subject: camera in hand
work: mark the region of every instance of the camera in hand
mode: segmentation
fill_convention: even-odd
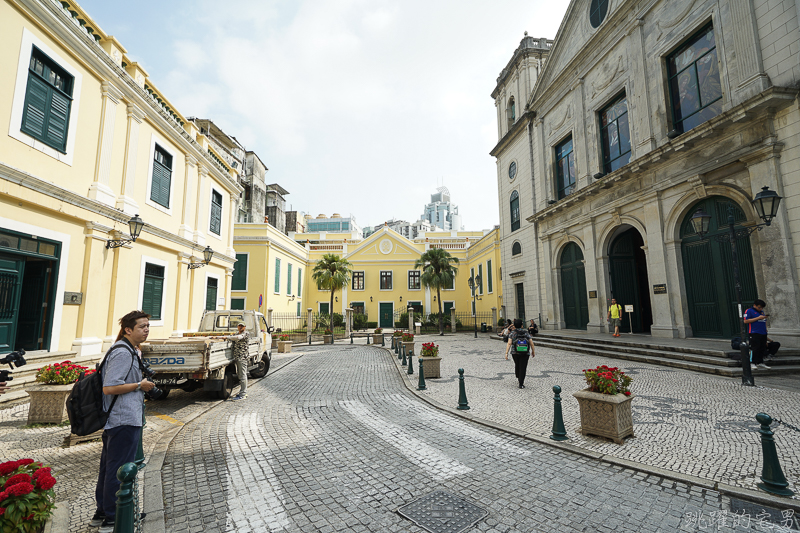
[[[26,364],[26,360],[24,358],[25,352],[24,348],[20,350],[6,354],[6,356],[0,359],[0,364],[8,364],[12,370],[15,366],[20,367]],[[0,370],[0,382],[5,382],[13,380],[10,371],[6,370]]]
[[[156,374],[156,373],[148,362],[143,360],[142,362],[142,370],[144,377],[153,382],[153,378]],[[164,391],[160,389],[157,386],[152,389],[144,393],[146,398],[150,400],[157,400],[163,395]]]

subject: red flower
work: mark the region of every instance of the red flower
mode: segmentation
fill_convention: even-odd
[[[4,490],[16,484],[21,483],[30,483],[31,480],[31,476],[25,473],[20,473],[10,477],[6,482],[3,487]]]
[[[630,391],[626,391],[623,393],[627,396],[630,396],[631,394],[631,392]]]
[[[4,463],[0,464],[0,477],[3,477],[9,474],[15,470],[20,466],[20,461],[9,461]]]
[[[0,491],[0,502],[2,502],[8,498],[8,494],[6,491],[2,491],[1,493]]]
[[[4,508],[0,507],[0,516],[4,515],[6,510],[6,508]]]
[[[48,490],[52,489],[57,482],[55,478],[50,475],[41,476],[41,477],[37,479],[37,487],[42,490]]]
[[[26,495],[30,493],[34,490],[34,486],[29,483],[19,483],[14,485],[7,489],[8,496],[22,496]]]
[[[32,464],[35,462],[34,460],[29,458],[27,458],[19,460],[19,466]]]
[[[45,468],[40,468],[33,473],[33,479],[40,479],[38,478],[44,475],[51,475],[51,470],[50,466]]]
[[[33,518],[34,514],[32,512],[31,514],[23,518],[25,519],[22,520],[31,520]]]

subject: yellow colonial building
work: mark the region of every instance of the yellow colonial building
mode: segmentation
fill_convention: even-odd
[[[365,239],[356,238],[350,233],[291,233],[287,236],[269,224],[236,224],[234,239],[237,260],[233,276],[232,304],[237,308],[258,309],[284,315],[304,316],[309,308],[316,314],[343,313],[349,308],[356,313],[367,314],[370,321],[384,327],[394,327],[393,318],[411,306],[425,316],[440,311],[436,293],[421,284],[421,271],[415,268],[415,263],[425,251],[435,247],[445,249],[459,260],[457,276],[452,287],[441,291],[442,309],[447,316],[454,307],[459,314],[490,316],[494,307],[498,317],[502,315],[501,267],[498,228],[485,232],[450,231],[425,233],[412,241],[385,226]],[[348,286],[335,293],[334,310],[330,309],[330,292],[318,289],[311,276],[315,264],[326,253],[339,255],[351,263],[352,272]],[[477,288],[477,299],[473,298],[467,279],[480,274],[481,282]]]
[[[237,170],[225,163],[191,121],[187,120],[156,87],[142,66],[130,60],[123,45],[107,34],[75,3],[47,0],[0,0],[0,263],[0,353],[21,347],[29,351],[71,351],[87,362],[101,354],[118,333],[117,319],[134,308],[151,313],[151,337],[159,338],[196,328],[204,308],[227,308],[234,262],[233,224],[240,192]],[[136,214],[144,222],[140,236],[132,243],[128,223]],[[208,247],[214,255],[203,268],[188,268],[201,262]]]

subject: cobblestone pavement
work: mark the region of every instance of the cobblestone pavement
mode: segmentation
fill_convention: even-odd
[[[56,501],[69,505],[70,519],[70,532],[98,531],[87,526],[95,510],[94,492],[102,443],[98,440],[69,447],[63,447],[64,439],[70,435],[69,427],[50,426],[26,429],[29,404],[25,403],[0,411],[0,462],[30,457],[50,465],[58,482],[55,487]],[[155,402],[146,402],[147,424],[145,428],[143,444],[146,460],[163,430],[182,424],[184,420],[195,416],[221,403],[200,391],[189,393],[178,390],[171,391],[167,400]],[[299,354],[280,354],[274,353],[270,375],[262,379],[269,379],[275,370],[297,358]]]
[[[383,349],[365,346],[308,347],[304,356],[270,378],[249,387],[247,401],[225,402],[185,425],[170,445],[162,468],[167,532],[365,532],[424,532],[396,512],[399,507],[436,490],[446,491],[486,509],[489,515],[467,531],[502,532],[600,531],[641,532],[700,531],[712,524],[715,531],[756,531],[761,518],[730,514],[731,502],[725,495],[582,456],[460,418],[423,403],[406,388],[391,356]],[[496,386],[508,385],[504,377],[495,377]],[[496,395],[491,401],[502,405],[506,397]],[[517,413],[514,402],[504,407]],[[457,339],[453,347],[465,349]]]
[[[423,335],[416,338],[418,344],[433,341],[440,346],[442,379],[427,380],[427,390],[418,393],[445,405],[455,407],[458,402],[458,368],[465,368],[465,384],[471,415],[544,437],[550,436],[553,419],[553,385],[561,386],[562,408],[565,425],[571,443],[593,451],[715,481],[755,490],[762,468],[762,452],[755,414],[762,412],[800,427],[800,376],[777,379],[780,389],[766,386],[742,387],[740,380],[641,363],[611,359],[540,347],[536,349],[536,357],[529,362],[524,390],[517,387],[513,359],[504,360],[504,343],[481,335],[477,340],[468,335]],[[581,435],[578,405],[572,393],[586,387],[582,371],[601,364],[619,367],[633,378],[633,412],[635,437],[620,445],[603,438]],[[780,426],[774,433],[784,473],[796,492],[800,492],[800,433]],[[769,383],[768,379],[756,377],[756,383]],[[415,373],[412,385],[418,385]]]

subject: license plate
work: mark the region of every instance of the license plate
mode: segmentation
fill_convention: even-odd
[[[173,385],[177,384],[178,380],[176,376],[175,378],[157,378],[152,381],[158,386]]]

